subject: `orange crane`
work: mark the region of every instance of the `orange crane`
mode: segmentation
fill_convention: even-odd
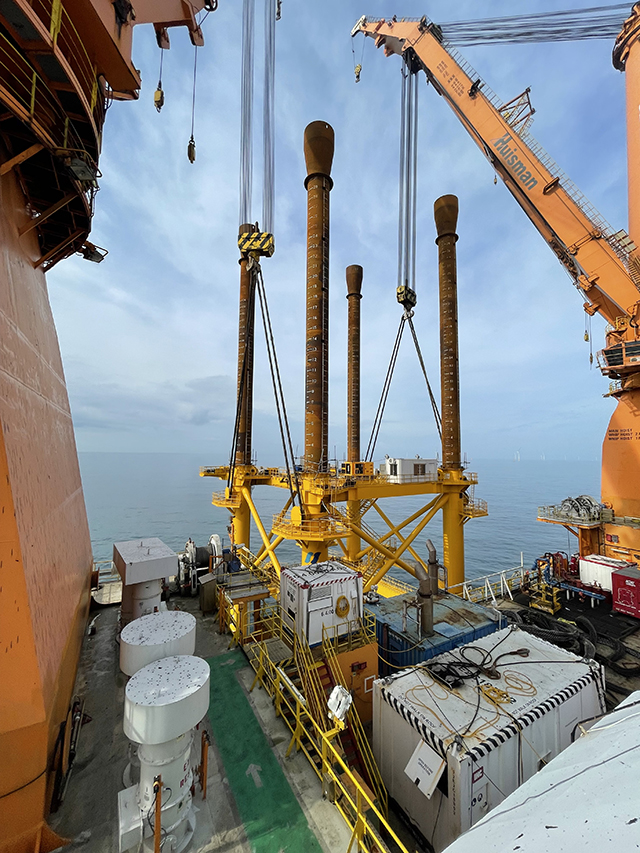
[[[612,229],[529,134],[527,128],[532,112],[528,90],[508,103],[501,103],[461,55],[444,40],[440,27],[426,19],[360,19],[351,33],[372,37],[387,55],[402,55],[412,72],[423,70],[436,91],[443,96],[523,210],[563,264],[584,298],[584,309],[590,316],[598,312],[607,320],[606,347],[597,355],[601,371],[613,381],[610,394],[618,399],[602,447],[602,504],[582,520],[557,513],[548,519],[569,527],[579,536],[580,554],[601,553],[614,557],[640,559],[640,253],[637,248],[640,243],[640,126],[637,115],[640,98],[640,3],[636,3],[616,42],[613,57],[615,67],[626,72],[629,200],[629,233]]]

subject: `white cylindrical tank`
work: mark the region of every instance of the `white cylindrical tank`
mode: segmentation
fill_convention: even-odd
[[[162,815],[161,824],[164,831],[179,838],[184,836],[187,827],[185,823],[191,804],[191,789],[193,773],[190,757],[194,732],[190,730],[184,734],[166,743],[150,745],[140,745],[138,751],[140,763],[140,779],[138,789],[138,804],[143,813],[148,814],[154,803],[154,778],[160,774],[162,780]],[[180,824],[185,825],[180,833]]]
[[[146,615],[134,620],[124,627],[120,636],[120,669],[127,675],[131,676],[149,664],[167,657],[178,655],[192,655],[195,649],[196,625],[196,618],[191,614],[180,611],[167,611]]]
[[[135,584],[122,585],[121,625],[123,626],[140,617],[160,611],[162,588],[162,579],[157,579]]]
[[[154,804],[153,781],[159,774],[162,778],[162,827],[166,834],[175,836],[175,851],[183,850],[192,835],[194,823],[190,791],[192,780],[190,756],[193,735],[191,730],[201,721],[207,712],[209,704],[210,669],[205,660],[189,655],[175,655],[151,663],[136,672],[129,681],[125,690],[124,733],[131,740],[139,744],[140,774],[137,797],[138,806],[144,822]]]

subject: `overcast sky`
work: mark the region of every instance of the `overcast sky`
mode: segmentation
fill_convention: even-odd
[[[172,49],[164,55],[165,107],[159,115],[153,105],[160,56],[151,27],[136,27],[133,58],[144,79],[139,102],[112,104],[105,126],[100,185],[91,240],[110,251],[100,266],[75,257],[58,265],[48,276],[80,451],[197,451],[206,465],[228,460],[235,402],[238,280],[237,256],[240,89],[241,0],[222,0],[204,24],[205,47],[199,51],[194,166],[187,161],[194,52],[185,30],[171,30]],[[336,140],[331,199],[330,447],[342,459],[346,438],[346,330],[345,267],[356,262],[364,267],[362,349],[362,434],[365,447],[402,309],[395,300],[399,126],[400,58],[386,57],[366,39],[361,83],[354,84],[351,28],[361,15],[427,15],[437,22],[582,7],[571,0],[467,2],[380,0],[283,0],[277,31],[276,126],[276,254],[263,265],[295,446],[303,452],[306,193],[302,141],[304,126],[319,118],[333,124]],[[597,459],[613,402],[602,397],[609,384],[590,363],[582,301],[560,264],[530,223],[447,106],[421,77],[418,218],[418,304],[414,320],[432,382],[439,392],[437,274],[433,201],[443,193],[456,193],[460,201],[458,245],[462,445],[470,460],[485,458]],[[611,41],[471,48],[463,52],[489,86],[506,102],[529,86],[536,113],[531,132],[615,229],[627,228],[624,77],[611,66]],[[415,354],[405,339],[375,456],[436,455],[437,435]],[[259,464],[282,464],[264,344],[259,333],[256,348],[254,444]],[[253,220],[260,216],[260,137],[256,135]],[[261,93],[262,0],[257,0],[257,92]],[[593,318],[593,353],[603,345],[603,323]],[[359,60],[363,38],[353,43]]]

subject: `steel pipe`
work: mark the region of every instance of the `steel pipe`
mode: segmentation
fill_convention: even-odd
[[[360,460],[360,340],[361,336],[360,311],[361,290],[363,274],[363,268],[357,264],[346,267],[346,274],[348,309],[348,354],[347,377],[347,462],[354,463]]]
[[[240,284],[237,385],[239,412],[235,454],[235,465],[250,465],[252,448],[252,412],[253,390],[254,354],[255,296],[255,282],[248,256],[243,254],[240,259]],[[239,230],[239,234],[253,233],[256,229],[253,224],[242,224]]]
[[[328,462],[328,357],[329,310],[329,194],[333,185],[330,174],[334,150],[334,131],[330,125],[322,121],[315,121],[307,126],[304,133],[304,152],[307,171],[305,186],[307,194],[307,262],[306,303],[305,409],[305,467],[317,470],[326,470]]]
[[[442,469],[461,469],[458,336],[457,299],[456,242],[458,237],[455,232],[458,214],[458,198],[453,195],[446,195],[437,199],[434,206],[439,262],[441,386],[442,450]]]

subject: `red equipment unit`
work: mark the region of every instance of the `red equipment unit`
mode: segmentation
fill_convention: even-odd
[[[633,567],[626,569],[621,569],[611,573],[612,584],[613,609],[618,612],[633,616],[640,619],[640,570]]]

